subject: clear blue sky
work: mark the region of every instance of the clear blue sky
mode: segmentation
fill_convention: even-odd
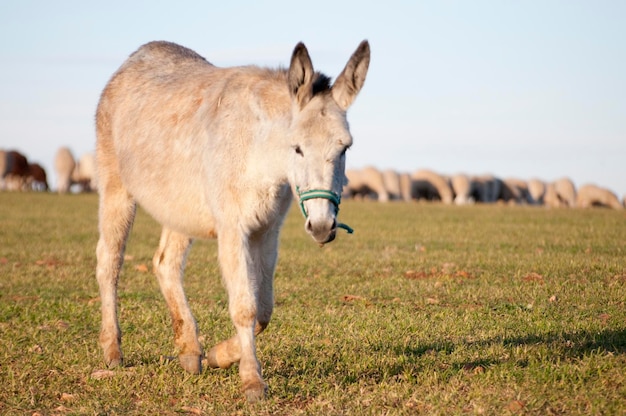
[[[427,168],[450,174],[460,172],[550,180],[569,175],[578,186],[591,182],[610,188],[621,197],[626,193],[626,1],[617,0],[365,1],[187,1],[43,1],[7,0],[0,2],[0,148],[15,148],[47,167],[53,188],[57,183],[51,168],[55,151],[64,144],[78,156],[95,148],[93,119],[98,96],[110,76],[136,47],[151,40],[170,40],[192,48],[218,66],[252,64],[287,67],[295,43],[305,41],[316,68],[335,78],[361,39],[369,39],[373,54],[366,85],[348,115],[355,143],[348,155],[348,167],[374,166],[405,171]]]

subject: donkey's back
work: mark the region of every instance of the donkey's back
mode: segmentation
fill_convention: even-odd
[[[174,43],[163,41],[153,41],[142,46],[132,54],[120,68],[115,76],[120,73],[128,70],[133,67],[139,70],[153,71],[152,76],[156,73],[161,73],[165,74],[172,73],[180,73],[181,69],[185,67],[192,67],[196,66],[205,67],[211,64],[203,57],[194,51],[188,48]]]

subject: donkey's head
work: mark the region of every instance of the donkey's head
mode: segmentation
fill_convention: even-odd
[[[306,218],[305,228],[315,241],[321,244],[334,240],[338,225],[350,229],[342,224],[338,224],[337,217],[342,188],[346,184],[345,171],[345,153],[352,143],[352,137],[349,131],[346,113],[364,83],[370,60],[370,49],[367,41],[363,41],[353,54],[345,67],[331,87],[329,78],[314,71],[310,57],[304,44],[299,43],[294,50],[288,72],[288,84],[291,95],[293,108],[292,123],[290,127],[291,165],[289,180]]]

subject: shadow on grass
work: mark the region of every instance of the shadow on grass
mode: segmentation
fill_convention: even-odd
[[[442,380],[461,372],[478,374],[489,368],[510,362],[517,367],[527,367],[530,358],[534,355],[533,348],[549,352],[541,359],[549,362],[583,358],[591,354],[608,355],[626,354],[626,329],[609,329],[602,331],[552,332],[514,337],[497,337],[474,341],[457,341],[443,340],[428,344],[410,345],[385,345],[379,344],[371,346],[376,355],[390,354],[397,358],[397,364],[392,364],[383,372],[388,376],[400,375],[410,373],[415,379],[419,379],[421,373],[429,368],[441,372]],[[531,347],[524,353],[527,357],[506,358],[490,357],[489,349],[500,346],[509,349],[520,346]],[[485,357],[476,359],[477,354]],[[486,351],[481,354],[477,349]]]
[[[544,334],[533,334],[516,337],[498,337],[470,342],[463,342],[441,341],[429,344],[424,344],[417,346],[405,346],[393,348],[393,352],[397,355],[417,357],[434,352],[448,354],[452,353],[462,345],[466,347],[477,346],[485,347],[489,346],[502,345],[506,347],[517,346],[523,346],[544,345],[550,347],[561,347],[554,349],[555,354],[563,358],[581,357],[590,352],[606,352],[616,354],[626,354],[626,329],[612,329],[598,332],[584,331],[568,332],[551,332]],[[380,350],[386,349],[381,346]]]
[[[517,337],[511,337],[496,339],[483,342],[486,344],[491,344],[500,343],[506,346],[529,345],[539,345],[544,344],[551,347],[562,347],[563,352],[562,356],[569,358],[576,357],[581,357],[591,352],[604,352],[616,354],[622,354],[626,353],[626,329],[612,329],[597,332],[585,331],[579,331],[567,333],[550,333],[538,335],[533,334]]]

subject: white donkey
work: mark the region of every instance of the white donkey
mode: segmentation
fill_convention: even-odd
[[[218,238],[218,259],[229,298],[229,310],[237,334],[213,347],[206,356],[211,367],[227,368],[238,361],[244,394],[250,402],[265,397],[266,387],[256,355],[255,337],[267,327],[273,310],[273,278],[277,257],[279,230],[294,194],[306,218],[305,229],[319,245],[333,241],[337,227],[350,228],[337,222],[340,195],[345,181],[345,151],[353,144],[345,113],[363,86],[370,61],[369,43],[363,40],[331,87],[330,78],[314,71],[308,52],[302,42],[294,48],[289,69],[270,70],[253,66],[218,68],[187,48],[167,42],[153,42],[138,48],[112,77],[101,96],[96,115],[97,143],[96,157],[100,194],[97,275],[102,305],[100,342],[106,363],[111,367],[122,364],[121,335],[117,314],[117,286],[126,242],[138,203],[163,225],[160,243],[152,263],[170,312],[180,363],[187,372],[200,373],[203,351],[197,336],[197,328],[183,290],[182,279],[186,256],[194,238]]]

